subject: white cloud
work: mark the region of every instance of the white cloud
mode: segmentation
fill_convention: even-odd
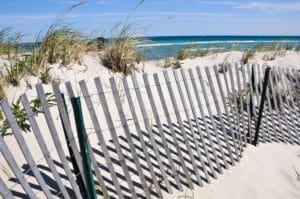
[[[57,14],[48,14],[44,15],[0,15],[0,20],[3,21],[18,21],[16,22],[22,21],[20,22],[24,21],[29,22],[27,21],[35,22],[33,21],[38,21],[53,20],[56,16],[57,18]],[[78,18],[84,16],[83,14],[68,14],[63,17],[63,18],[68,19],[74,18]]]
[[[197,1],[198,3],[205,4],[218,5],[231,6],[232,8],[241,9],[249,9],[266,11],[270,12],[289,11],[300,11],[300,1],[294,2],[274,2],[258,1],[246,2],[226,1]]]
[[[258,2],[254,2],[237,4],[234,6],[235,8],[246,9],[257,9],[265,11],[300,11],[300,2],[289,2],[291,3],[285,2],[266,2],[256,1]]]
[[[113,2],[109,0],[99,0],[95,3],[98,4],[110,4]]]

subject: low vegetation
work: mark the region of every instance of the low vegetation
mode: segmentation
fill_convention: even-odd
[[[246,50],[242,56],[241,61],[242,64],[246,64],[250,62],[248,61],[253,58],[255,54],[256,51],[253,49],[249,49],[251,50]]]
[[[230,65],[229,60],[228,62],[229,56],[228,54],[224,59],[222,63],[218,66],[218,72],[221,73],[226,73],[227,72]]]
[[[164,61],[163,65],[160,65],[160,67],[164,68],[168,68],[177,69],[182,67],[182,65],[180,61],[175,59],[172,57],[166,57],[164,60]]]
[[[30,126],[29,119],[25,110],[22,106],[19,98],[16,102],[12,103],[11,108],[13,114],[16,119],[18,124],[20,128],[23,132],[29,132],[30,130]],[[1,136],[11,135],[10,129],[10,126],[8,121],[9,120],[5,119],[4,113],[0,110],[0,120],[1,124],[0,128]],[[34,114],[36,114],[43,113],[41,107],[41,103],[39,98],[36,98],[32,100],[31,99],[30,104],[31,108]],[[45,94],[48,104],[51,106],[55,105],[56,103],[54,96],[52,93],[47,93]]]
[[[267,105],[273,110],[277,109],[281,112],[287,103],[291,104],[292,101],[297,104],[299,101],[300,97],[299,92],[300,94],[300,90],[295,83],[295,80],[291,77],[287,76],[287,82],[290,87],[292,92],[287,95],[284,94],[289,91],[284,92],[282,86],[281,86],[283,79],[278,74],[274,73],[273,74],[272,79],[269,80],[268,85],[268,93],[270,102],[271,103]],[[233,103],[235,99],[237,103],[237,107],[240,113],[241,113],[242,108],[243,106],[244,111],[247,111],[247,98],[249,99],[251,94],[250,90],[250,86],[251,85],[247,84],[246,88],[242,90],[238,91],[234,91],[233,93],[229,93],[228,100],[232,102]],[[261,95],[262,91],[263,80],[262,79],[258,81],[257,86],[253,86],[253,95],[258,92],[258,95]],[[271,80],[273,85],[273,89],[271,89]],[[265,102],[268,103],[268,100]],[[257,90],[254,89],[257,88]],[[280,103],[282,102],[283,104]]]
[[[126,75],[132,74],[133,72],[137,70],[136,65],[137,62],[141,60],[136,50],[137,42],[138,44],[138,38],[134,37],[133,32],[130,26],[126,25],[121,25],[123,26],[118,26],[113,30],[113,34],[110,39],[108,45],[104,50],[104,54],[102,58],[103,65],[109,68],[114,72],[120,72]]]
[[[199,49],[197,50],[192,47],[186,47],[184,48],[183,48],[177,53],[176,58],[177,60],[181,60],[190,59],[198,57],[203,57],[209,54],[209,51],[206,49]]]
[[[182,49],[178,52],[178,53],[176,57],[177,60],[184,60],[190,58],[194,56],[193,53],[192,49],[188,48],[184,48]]]

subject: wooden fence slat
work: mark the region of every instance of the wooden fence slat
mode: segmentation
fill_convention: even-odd
[[[105,141],[104,136],[101,130],[97,115],[96,115],[94,106],[91,100],[89,92],[86,85],[84,81],[80,81],[79,83],[88,111],[98,140],[100,147],[105,159],[107,167],[111,176],[113,184],[115,188],[117,194],[120,199],[124,199],[124,196],[122,192],[120,184],[118,180],[117,175],[113,166],[113,164],[106,145]],[[70,86],[68,91],[71,95],[73,92],[72,88],[70,91]],[[91,150],[91,154],[93,154]],[[95,165],[95,160],[94,163]]]
[[[69,199],[70,199],[70,197],[62,181],[56,168],[52,158],[49,150],[48,149],[46,144],[39,127],[38,126],[38,125],[31,108],[27,97],[26,94],[22,94],[24,95],[21,95],[21,101],[27,115],[28,116],[32,131],[34,134],[40,147],[44,157],[49,166],[51,172],[64,198]]]
[[[251,105],[250,103],[251,108],[249,109],[253,111],[252,113],[250,110],[251,116],[253,116],[254,120],[255,122],[256,114],[256,104],[259,103],[259,99],[258,101],[259,96],[257,94],[257,80],[256,73],[254,71],[254,65],[252,65],[250,69],[250,67],[249,63],[248,65],[247,63],[246,67],[248,76],[249,83],[250,99],[252,103]],[[257,101],[254,100],[254,94],[255,96]],[[253,73],[252,74],[252,70],[251,69],[253,69]],[[254,83],[254,85],[251,84]],[[252,78],[253,76],[253,80]],[[253,115],[251,114],[253,113]]]
[[[84,182],[85,186],[86,185],[86,181],[83,170],[82,164],[82,160],[78,147],[76,143],[76,139],[74,137],[74,133],[73,133],[71,125],[68,114],[63,101],[59,87],[58,83],[57,82],[53,82],[52,84],[52,88],[56,99],[58,108],[63,124],[65,127],[65,131],[70,143],[70,146],[74,154],[74,157],[77,163],[80,173],[81,177]],[[69,96],[74,96],[74,95],[70,82],[66,82],[65,85],[66,85]]]
[[[153,150],[157,159],[158,164],[164,181],[167,189],[169,193],[172,193],[172,189],[171,188],[170,183],[167,177],[167,174],[163,165],[163,163],[160,156],[158,147],[155,141],[155,140],[150,123],[149,122],[149,118],[146,112],[144,103],[143,99],[141,95],[140,89],[135,75],[132,75],[131,78],[134,88],[140,109],[141,110],[143,119],[145,124],[146,129],[149,134],[151,144],[153,148]]]
[[[289,139],[292,145],[294,143],[293,140],[289,124],[287,120],[285,107],[285,103],[283,102],[282,93],[278,93],[279,95],[279,106],[283,107],[282,108],[282,113],[284,121],[285,127],[286,127],[289,138]],[[279,84],[280,78],[279,80],[280,75],[276,70],[276,68],[273,68],[273,70],[275,74],[274,76],[275,82],[275,83],[278,87],[280,83]]]
[[[180,81],[178,75],[177,70],[173,70],[173,73],[175,78],[176,84],[178,89],[182,104],[184,108],[184,110],[188,123],[189,127],[191,131],[192,137],[196,147],[196,153],[198,157],[200,160],[201,165],[203,168],[204,173],[207,180],[209,181],[210,177],[209,178],[208,172],[205,165],[198,143],[198,142],[192,121],[189,111],[187,103],[184,96],[182,86],[181,88]],[[202,132],[198,132],[199,134]]]
[[[219,102],[217,98],[216,92],[214,86],[212,79],[212,77],[210,73],[210,71],[208,67],[205,67],[205,69],[206,75],[208,79],[209,85],[212,95],[213,99],[217,112],[217,114],[219,118],[221,124],[221,128],[224,135],[225,141],[229,155],[231,162],[232,165],[235,165],[235,163],[233,155],[227,134],[226,128],[224,123],[220,107]],[[237,151],[236,147],[235,148]],[[214,123],[213,121],[212,123]]]
[[[213,128],[218,144],[221,154],[224,164],[226,169],[228,169],[228,164],[223,147],[223,146],[220,139],[219,134],[217,129],[216,124],[214,120],[211,107],[208,96],[207,91],[205,87],[205,86],[202,74],[201,75],[201,71],[199,67],[196,67],[197,72],[199,79],[202,91],[205,99],[206,105],[208,112],[210,119],[211,117],[211,121]]]
[[[249,102],[249,98],[247,91],[246,98],[247,113],[248,123],[248,127],[249,139],[250,143],[252,142],[253,134],[252,127],[252,123],[250,115],[251,115],[250,110]],[[241,65],[242,77],[243,84],[243,88],[246,92],[248,89],[247,86],[245,70],[245,65]]]
[[[239,116],[239,112],[237,102],[236,90],[234,82],[233,75],[232,67],[233,66],[229,65],[228,69],[230,81],[232,95],[233,99],[234,111],[236,115],[235,114],[236,118],[235,116],[236,122],[237,124],[236,125],[238,129],[239,135],[238,135],[242,146],[241,147],[241,156],[242,158],[243,145],[247,143],[243,143],[243,140],[241,134],[242,133],[244,132],[241,132],[240,120],[241,120]]]
[[[187,166],[186,166],[184,158],[175,132],[174,125],[173,125],[170,117],[170,113],[169,113],[164,95],[163,91],[162,90],[158,75],[156,73],[152,76],[154,76],[154,79],[159,96],[165,116],[166,116],[167,123],[169,128],[171,132],[175,147],[180,159],[180,163],[187,181],[190,188],[194,188],[193,187],[191,176]]]
[[[214,65],[214,69],[217,81],[217,82],[221,96],[223,106],[227,117],[229,126],[232,136],[232,141],[234,146],[235,152],[236,160],[239,161],[239,153],[238,149],[235,135],[229,113],[226,101],[225,96],[220,78],[220,76],[216,65]],[[227,137],[227,134],[225,126],[221,112],[220,105],[219,105],[215,90],[213,85],[212,78],[211,79],[209,68],[206,68],[208,79],[211,83],[210,86],[216,103],[215,104],[219,115],[222,128],[223,131],[225,135],[225,139],[229,139]],[[232,156],[232,162],[234,166],[235,162],[234,164],[233,154]]]
[[[293,69],[293,71],[292,69],[296,82],[297,88],[300,89],[300,73],[299,69],[298,72]],[[298,107],[298,111],[300,111],[300,96],[298,96],[297,103]]]
[[[135,109],[135,105],[133,102],[130,91],[128,85],[128,84],[125,78],[123,78],[122,81],[126,95],[129,106],[136,131],[139,138],[140,143],[143,151],[150,174],[153,181],[154,186],[157,192],[159,198],[162,199],[162,194],[159,183],[155,174],[148,150],[147,151],[148,148],[143,137],[141,129],[139,123],[136,113]]]
[[[201,102],[199,93],[200,91],[198,88],[197,84],[196,84],[192,69],[190,69],[188,70],[190,78],[192,82],[193,87],[197,102],[200,112],[201,116],[203,119],[204,124],[205,128],[206,133],[207,131],[207,137],[208,135],[209,142],[212,148],[213,156],[215,160],[216,166],[217,164],[217,168],[219,172],[219,173],[223,173],[216,151],[216,149],[213,142],[211,134],[209,130],[209,128],[206,120],[206,116],[204,112],[203,107]],[[198,118],[195,118],[195,120],[198,120]],[[209,154],[208,152],[207,154]]]
[[[181,191],[183,190],[182,187],[180,180],[179,175],[175,167],[175,164],[173,159],[172,158],[171,153],[169,147],[167,143],[167,140],[165,136],[163,131],[161,122],[160,121],[158,112],[156,108],[156,103],[154,100],[150,86],[147,74],[143,74],[143,77],[146,90],[147,94],[150,104],[154,117],[162,142],[162,144],[166,152],[167,158],[173,174],[176,184]]]
[[[195,106],[193,101],[188,83],[185,72],[184,70],[181,70],[180,69],[183,80],[186,92],[187,92],[188,97],[190,105],[192,112],[196,125],[198,132],[199,136],[200,134],[200,139],[202,143],[204,150],[205,153],[207,157],[206,158],[208,162],[210,169],[211,172],[214,178],[217,178],[216,173],[213,167],[211,157],[210,159],[210,154],[208,151],[203,134],[203,133],[200,126],[198,119],[196,118],[198,118],[195,108],[196,110],[196,106]],[[209,183],[211,183],[211,181],[209,177],[207,177],[208,184]]]
[[[125,135],[129,145],[130,151],[132,155],[133,159],[137,169],[137,172],[141,181],[142,186],[144,190],[146,197],[147,198],[151,198],[150,191],[147,185],[146,180],[141,167],[141,164],[138,158],[138,155],[135,148],[134,147],[134,143],[129,130],[127,121],[122,105],[120,101],[120,97],[119,92],[116,85],[115,80],[114,78],[110,78],[109,81],[110,81],[110,85],[112,90],[116,106],[120,117],[121,123],[125,132]]]
[[[92,146],[89,139],[87,139],[88,146],[89,148],[89,152],[91,160],[92,165],[94,169],[94,171],[96,175],[97,181],[99,184],[104,197],[109,197],[108,192],[105,185],[104,180],[102,176],[95,157],[94,153],[92,149]],[[60,103],[58,103],[59,108],[61,108],[62,109],[60,113],[62,113],[60,117],[65,118],[65,122],[63,121],[65,126],[70,130],[69,135],[68,137],[70,141],[73,141],[73,145],[77,150],[77,146],[75,142],[75,138],[72,136],[75,134],[73,134],[70,122],[67,111],[66,110],[64,106],[60,107]],[[63,98],[62,98],[60,89],[58,84],[54,82],[52,85],[53,90],[55,94],[57,101],[58,102],[62,102],[62,106],[63,104]],[[66,82],[65,85],[66,85],[68,94],[70,98],[75,97],[75,95],[74,93],[70,82]],[[78,157],[81,159],[81,156]],[[83,171],[80,172],[83,173]],[[75,152],[78,153],[80,152]]]
[[[48,199],[52,199],[53,197],[51,193],[47,184],[46,183],[37,167],[37,166],[25,141],[22,135],[17,122],[9,106],[9,105],[6,101],[2,101],[1,104],[2,109],[4,113],[12,131],[25,158],[29,166],[41,188],[43,192]]]
[[[294,129],[297,136],[298,142],[299,145],[300,143],[300,113],[299,115],[300,108],[300,104],[298,100],[298,104],[299,106],[298,108],[298,112],[297,109],[296,105],[293,99],[292,102],[292,109],[295,113],[296,119],[298,122],[298,131],[297,128]],[[293,91],[288,85],[286,81],[286,83],[287,87],[290,94],[292,94],[294,92],[296,93],[297,91]],[[290,76],[292,77],[291,73],[290,75],[290,70],[288,68],[285,70],[285,74]],[[286,80],[287,82],[287,78],[285,78]],[[296,81],[295,84],[297,83]]]
[[[272,106],[270,96],[271,87],[269,86],[271,85],[269,82],[268,87],[266,94],[268,107],[269,114],[267,115],[271,115],[270,116],[272,127],[273,130],[274,128],[275,137],[275,141],[278,142],[279,142],[279,140],[277,130],[278,125],[275,125],[275,120],[273,112],[274,112]],[[262,68],[264,72],[266,67],[263,64]],[[270,76],[270,80],[268,81],[273,81]]]
[[[2,136],[0,136],[0,150],[2,153],[5,159],[9,165],[16,177],[20,183],[24,190],[31,199],[37,199],[37,196],[36,196],[28,182],[26,180],[20,168],[9,149],[4,140]]]
[[[273,83],[274,85],[274,79],[272,70],[271,69],[270,78],[271,93],[272,95],[275,108],[275,114],[277,118],[277,122],[279,123],[280,131],[280,132],[282,135],[283,142],[286,143],[286,140],[282,124],[281,119],[281,115],[279,111],[277,100],[277,93],[275,89]]]
[[[292,113],[292,109],[291,108],[292,104],[290,104],[290,100],[289,100],[287,91],[289,86],[285,83],[287,83],[286,80],[285,75],[282,70],[281,71],[279,67],[275,68],[277,71],[281,80],[281,84],[283,92],[284,92],[284,96],[286,96],[286,100],[287,100],[286,102],[288,110],[289,113],[285,113],[287,114],[290,114],[292,116],[291,119],[292,124],[294,129],[296,129],[296,124]],[[290,138],[293,145],[294,143],[294,141],[291,129],[289,127],[290,133]],[[289,124],[287,123],[285,124],[289,126]],[[286,120],[287,122],[287,117]]]
[[[254,128],[255,130],[257,116],[256,107],[258,107],[258,103],[260,103],[258,90],[257,84],[260,83],[256,81],[260,79],[259,77],[257,78],[254,67],[254,65],[252,65],[252,68],[250,68],[250,66],[248,63],[246,66],[247,74],[248,74],[250,97],[250,101],[253,104],[249,103],[250,109],[250,114],[248,117],[250,120],[251,130],[253,127],[253,122],[254,124]],[[262,130],[263,137],[263,141],[266,142],[264,131]],[[254,96],[255,94],[256,99],[255,101]],[[250,70],[253,69],[253,73],[252,75],[252,70]],[[253,78],[252,80],[252,76],[253,74]],[[251,84],[254,83],[254,85]],[[263,116],[262,119],[263,121]],[[263,125],[263,122],[262,123]]]
[[[0,195],[5,199],[12,199],[14,198],[11,192],[7,187],[1,178],[0,179]]]
[[[238,64],[235,64],[235,69],[237,80],[238,89],[239,95],[239,103],[241,104],[239,104],[241,111],[240,113],[242,118],[242,125],[244,137],[244,141],[246,147],[248,142],[247,138],[247,135],[245,126],[244,103],[243,95],[245,95],[245,91],[246,90],[242,89],[240,77],[239,72]]]
[[[197,164],[196,163],[192,149],[189,143],[188,139],[186,135],[186,129],[184,128],[183,121],[181,117],[179,112],[177,102],[176,104],[176,99],[173,92],[170,81],[167,71],[163,71],[163,73],[167,86],[171,100],[173,108],[175,112],[176,118],[183,136],[189,155],[196,177],[197,181],[201,187],[203,185]]]
[[[270,143],[272,140],[272,138],[270,132],[271,132],[270,128],[271,129],[274,127],[270,127],[270,123],[268,118],[267,115],[267,106],[264,106],[264,114],[266,118],[266,130],[268,135],[269,141]],[[268,92],[270,89],[270,84],[268,83],[267,87],[266,96],[265,103],[268,104]],[[265,74],[265,70],[267,70],[261,66],[261,70],[263,71],[260,71],[260,65],[257,65],[258,71],[259,73],[262,72],[260,73]],[[263,83],[261,80],[261,88],[263,87]]]
[[[77,198],[82,198],[82,197],[77,184],[71,170],[61,143],[59,139],[58,133],[55,127],[54,123],[49,107],[49,105],[46,99],[42,85],[43,84],[37,84],[36,87],[37,92],[40,100],[43,112],[45,116],[48,127],[51,135],[58,154],[64,169],[72,187]],[[77,175],[79,174],[74,174]]]
[[[126,160],[121,150],[121,146],[119,142],[117,134],[113,121],[112,117],[109,111],[107,101],[105,96],[100,78],[95,78],[94,80],[98,94],[102,107],[110,133],[112,137],[113,142],[116,148],[117,153],[120,163],[121,166],[125,176],[125,178],[130,190],[133,197],[133,198],[137,198],[137,194],[134,187],[132,179],[130,177],[129,171],[127,166],[126,164]]]
[[[234,142],[237,138],[238,143],[237,145],[239,153],[238,155],[237,153],[237,161],[239,161],[239,158],[242,157],[242,141],[239,134],[240,132],[240,128],[239,124],[238,119],[235,119],[234,115],[231,115],[229,114],[230,112],[227,107],[227,117],[228,119],[232,119],[231,126],[232,132],[234,132],[233,129],[235,130],[235,134],[233,134],[234,140]],[[234,109],[233,106],[232,101],[229,97],[230,91],[229,83],[227,75],[228,75],[228,72],[224,72],[223,74],[226,88],[228,101],[229,109],[233,111],[236,111],[235,107]],[[226,106],[226,100],[226,99],[224,95],[223,106]],[[223,86],[220,83],[219,88]],[[229,65],[228,68],[228,70],[230,66],[231,68],[231,65]],[[234,113],[237,115],[238,113],[239,112]],[[215,72],[216,74],[216,71]]]

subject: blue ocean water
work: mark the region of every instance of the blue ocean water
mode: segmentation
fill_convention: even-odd
[[[225,51],[228,50],[239,50],[243,51],[250,48],[266,45],[271,45],[274,43],[278,43],[284,45],[289,45],[295,47],[300,47],[300,36],[158,36],[156,37],[143,37],[138,45],[138,50],[145,55],[146,59],[149,60],[161,59],[170,56],[174,55],[184,48],[191,48],[196,50],[205,49],[220,49]]]

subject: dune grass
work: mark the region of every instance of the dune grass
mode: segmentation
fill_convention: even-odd
[[[59,63],[63,66],[67,66],[79,60],[82,54],[86,52],[94,43],[90,43],[86,36],[73,28],[72,26],[68,25],[62,25],[59,21],[51,25],[44,36],[39,35],[34,48],[31,55],[28,60],[30,63],[30,68],[27,69],[29,73],[34,76],[39,76],[43,83],[48,84],[51,80],[50,73],[51,67],[48,66],[55,63]]]
[[[249,60],[253,58],[256,52],[254,49],[248,49],[250,50],[246,50],[243,54],[241,59],[241,63],[244,64],[250,63],[249,62]]]
[[[183,48],[177,53],[176,58],[177,60],[181,60],[190,59],[198,57],[203,57],[209,54],[209,51],[206,49],[201,49],[193,50],[193,47],[189,46]]]
[[[12,29],[10,28],[4,28],[0,30],[0,54],[5,61],[2,66],[0,70],[1,79],[2,79],[0,83],[1,83],[2,90],[6,82],[7,82],[15,86],[19,86],[21,78],[25,75],[27,65],[26,60],[21,58],[19,54],[20,54],[20,41],[23,36],[21,33],[12,33]]]
[[[176,57],[178,60],[184,60],[190,58],[194,56],[192,50],[189,48],[185,48],[181,49],[178,53]]]
[[[130,25],[117,25],[112,32],[112,36],[109,41],[108,46],[106,46],[104,50],[104,54],[102,58],[103,65],[110,69],[114,72],[120,72],[126,75],[132,74],[137,69],[135,65],[137,62],[139,57],[136,49],[138,41],[138,38],[134,37],[134,34]]]

